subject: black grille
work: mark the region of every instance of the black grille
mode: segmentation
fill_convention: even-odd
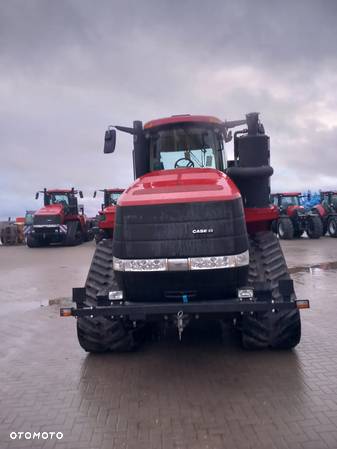
[[[247,233],[241,197],[235,200],[226,201],[136,206],[121,207],[117,206],[116,220],[113,247],[115,256],[124,259],[139,258],[169,258],[211,256],[237,254],[245,251],[248,247]],[[206,232],[192,232],[201,230],[206,230]]]
[[[213,299],[223,299],[227,297],[235,296],[238,286],[247,285],[248,266],[229,269],[221,269],[179,272],[115,272],[117,281],[120,287],[125,292],[127,300],[134,301],[182,301],[183,294],[187,296],[189,301]]]
[[[50,225],[61,224],[61,216],[59,215],[34,215],[33,220],[33,224],[36,225]]]

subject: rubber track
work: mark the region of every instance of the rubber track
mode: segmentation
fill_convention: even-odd
[[[270,348],[288,349],[294,347],[300,340],[301,332],[300,317],[298,309],[294,309],[289,312],[268,313],[256,314],[252,316],[244,316],[242,322],[242,343],[247,349]],[[271,232],[261,232],[250,238],[250,264],[248,278],[249,284],[253,286],[257,282],[264,282],[268,284],[271,290],[273,299],[277,301],[282,301],[278,286],[278,281],[282,279],[290,279],[286,263],[277,237]]]
[[[67,224],[67,226],[66,245],[70,246],[74,246],[76,243],[76,233],[78,225],[79,224],[75,221],[72,221]]]
[[[77,320],[77,328],[79,343],[86,351],[91,352],[124,351],[129,351],[135,348],[136,346],[132,331],[126,329],[122,320],[103,317],[96,317],[94,318],[84,317]],[[112,266],[112,240],[102,240],[97,246],[89,271],[85,285],[86,291],[86,305],[95,305],[97,292],[105,287],[112,287],[115,282]]]

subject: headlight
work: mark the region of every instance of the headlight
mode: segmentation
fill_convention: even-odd
[[[123,291],[110,291],[108,296],[109,298],[109,300],[122,300],[123,298]]]
[[[116,271],[140,272],[161,271],[182,271],[197,270],[218,269],[233,268],[249,265],[249,254],[248,250],[244,252],[236,255],[234,255],[203,257],[198,257],[181,259],[120,259],[113,256],[113,269]]]
[[[247,299],[253,298],[254,294],[254,292],[253,288],[246,287],[248,288],[242,288],[238,289],[238,297],[241,299]]]
[[[167,271],[167,259],[127,259],[123,260],[115,257],[113,259],[113,269],[117,271]]]
[[[235,262],[235,256],[217,256],[215,257],[206,257],[190,258],[190,264],[191,270],[216,269],[236,267]]]
[[[239,254],[235,255],[236,266],[240,266],[249,265],[249,252],[248,250],[244,252]]]

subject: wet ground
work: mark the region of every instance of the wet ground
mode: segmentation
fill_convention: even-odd
[[[305,239],[282,243],[296,286],[298,297],[311,299],[311,309],[302,313],[303,337],[296,350],[288,352],[246,352],[241,349],[235,336],[228,335],[224,343],[217,328],[199,333],[189,331],[179,345],[175,334],[158,343],[147,344],[139,353],[97,356],[85,354],[77,344],[74,319],[70,318],[59,319],[57,306],[47,306],[49,299],[69,296],[72,287],[83,285],[94,248],[93,242],[74,248],[52,248],[30,249],[23,247],[0,247],[0,448],[83,448],[174,449],[251,448],[304,449],[337,448],[337,297],[336,288],[337,256],[337,240],[326,237],[317,241]],[[34,439],[10,438],[11,432],[63,432],[63,438]]]

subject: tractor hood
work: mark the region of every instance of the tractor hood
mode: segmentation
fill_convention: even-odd
[[[121,196],[118,202],[118,206],[134,206],[164,204],[219,201],[240,199],[240,193],[231,179],[223,173],[215,169],[203,168],[190,168],[188,169],[164,170],[152,172],[141,177],[134,182]]]
[[[288,206],[287,211],[287,215],[291,217],[292,216],[296,213],[302,213],[302,215],[305,211],[305,208],[302,206],[294,205],[290,205],[292,206]]]
[[[157,273],[147,272],[146,261],[163,260],[177,260],[183,263],[191,258],[212,259],[212,258],[237,255],[247,258],[248,242],[242,199],[236,186],[225,174],[214,169],[197,169],[191,168],[152,172],[138,179],[119,198],[114,229],[113,245],[116,279],[120,286],[133,301],[145,301],[154,298],[168,299],[172,292],[181,296],[182,291],[192,292],[196,299],[204,300],[211,296],[219,298],[236,291],[237,285],[245,285],[248,267],[246,258],[244,266],[227,269],[203,269],[192,272],[185,268],[180,271]],[[119,269],[124,263],[131,264],[135,272]],[[141,265],[141,271],[137,267],[137,263]]]
[[[111,206],[104,207],[103,211],[98,212],[101,214],[109,214],[116,213],[116,206],[114,205],[109,205]]]
[[[242,200],[240,193],[234,183],[223,173],[214,169],[194,169],[190,168],[154,172],[137,179],[121,196],[118,201],[114,233],[114,256],[121,259],[160,258],[177,258],[207,256],[230,255],[242,253],[247,250],[248,245],[246,228]]]
[[[33,215],[61,215],[63,211],[63,206],[60,204],[51,204],[53,205],[48,205],[41,208]]]

